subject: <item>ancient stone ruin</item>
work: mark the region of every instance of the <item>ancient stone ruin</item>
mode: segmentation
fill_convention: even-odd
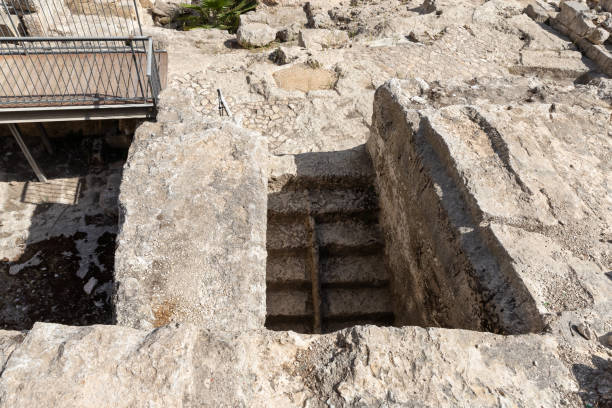
[[[181,30],[179,3],[141,1],[145,30],[168,55],[168,86],[160,95],[156,121],[88,123],[47,127],[56,154],[33,150],[49,173],[49,183],[36,183],[12,139],[0,134],[0,325],[0,407],[608,407],[612,406],[612,59],[612,5],[611,1],[503,0],[267,0],[241,17],[237,33],[216,29]],[[219,116],[219,88],[232,115]]]

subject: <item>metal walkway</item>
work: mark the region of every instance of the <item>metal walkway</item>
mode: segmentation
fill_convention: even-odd
[[[167,55],[164,50],[155,50],[152,38],[143,35],[140,21],[141,7],[137,0],[0,0],[0,124],[8,124],[12,133],[39,179],[45,181],[44,175],[35,162],[19,132],[17,123],[139,118],[150,119],[155,117],[158,95],[166,83]]]

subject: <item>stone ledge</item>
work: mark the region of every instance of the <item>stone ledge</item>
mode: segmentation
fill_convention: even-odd
[[[266,141],[257,133],[246,130],[228,121],[206,122],[198,116],[191,103],[191,96],[170,88],[162,94],[158,123],[147,123],[138,129],[124,170],[120,196],[120,231],[116,256],[116,286],[115,305],[118,324],[144,329],[165,325],[170,322],[189,322],[209,329],[240,330],[263,327],[265,316],[265,261],[267,182],[265,166],[267,158]]]
[[[543,406],[557,406],[578,387],[557,353],[557,342],[550,336],[502,336],[458,330],[361,326],[326,335],[300,335],[290,332],[252,331],[236,334],[207,331],[188,325],[172,325],[152,331],[142,331],[116,326],[71,327],[54,324],[37,323],[6,362],[0,378],[0,407],[15,408],[38,406],[69,407],[215,407],[223,406],[280,407],[332,404],[336,406],[376,406],[380,405],[453,407],[458,406],[494,407],[501,403],[514,406],[530,406],[534,400]],[[19,392],[25,385],[29,392]]]

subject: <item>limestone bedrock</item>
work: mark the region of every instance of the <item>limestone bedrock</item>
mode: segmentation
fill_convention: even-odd
[[[283,42],[280,56],[276,46],[240,48],[236,35],[219,30],[178,31],[146,25],[144,29],[169,56],[168,88],[161,95],[157,121],[140,126],[130,150],[121,185],[114,299],[117,326],[72,327],[38,322],[28,333],[0,331],[0,407],[360,407],[577,407],[610,405],[612,390],[612,311],[611,127],[610,37],[601,32],[611,21],[598,4],[609,11],[609,1],[588,2],[576,23],[583,37],[562,24],[571,13],[558,17],[567,2],[508,0],[311,0],[262,0],[258,10],[241,17],[241,25],[256,24],[265,40]],[[342,175],[376,176],[386,261],[391,270],[392,301],[396,327],[356,326],[321,336],[266,330],[266,231],[267,194],[293,177],[326,180],[331,183]],[[235,118],[219,118],[217,89],[221,88]],[[365,142],[375,168],[358,166],[369,161],[335,161],[339,156],[362,157]]]
[[[606,109],[584,108],[575,105],[524,103],[496,105],[482,92],[483,100],[473,105],[464,105],[467,88],[459,88],[440,107],[420,106],[411,102],[421,91],[416,81],[392,80],[377,90],[372,134],[368,146],[376,169],[381,203],[381,222],[387,236],[387,260],[395,276],[395,291],[402,293],[407,285],[418,296],[402,300],[407,322],[513,333],[540,331],[555,313],[589,307],[612,299],[612,283],[607,274],[610,267],[609,243],[605,240],[611,222],[607,199],[607,176],[610,172],[609,113]],[[428,302],[432,291],[436,292],[434,304]],[[467,305],[456,309],[457,298]],[[581,182],[588,173],[589,184]],[[576,135],[583,135],[587,140],[577,140]]]
[[[65,407],[204,407],[393,406],[445,407],[468,406],[495,407],[504,404],[528,407],[533,400],[546,407],[558,406],[563,401],[564,395],[576,389],[576,384],[556,353],[557,344],[552,337],[535,335],[504,337],[485,333],[443,329],[358,327],[327,335],[301,335],[291,332],[251,331],[240,333],[204,330],[191,325],[172,324],[153,331],[143,331],[117,326],[70,327],[53,324],[37,323],[24,340],[21,333],[3,331],[0,335],[0,362],[10,355],[0,379],[0,407],[60,406]]]
[[[118,324],[145,329],[162,326],[172,321],[187,321],[209,329],[240,330],[262,327],[265,316],[265,282],[267,187],[266,165],[267,151],[265,139],[255,132],[244,129],[229,121],[206,122],[199,118],[191,103],[190,95],[177,90],[167,90],[162,98],[157,123],[146,123],[137,130],[123,175],[120,196],[120,229],[116,254],[115,278],[116,286],[115,307]]]

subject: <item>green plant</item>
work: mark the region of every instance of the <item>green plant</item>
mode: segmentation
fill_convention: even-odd
[[[194,28],[216,28],[225,29],[234,33],[237,29],[240,21],[239,16],[256,8],[257,4],[257,0],[202,0],[197,4],[183,4],[182,6],[186,13],[179,17],[183,24],[183,29],[188,30]]]

